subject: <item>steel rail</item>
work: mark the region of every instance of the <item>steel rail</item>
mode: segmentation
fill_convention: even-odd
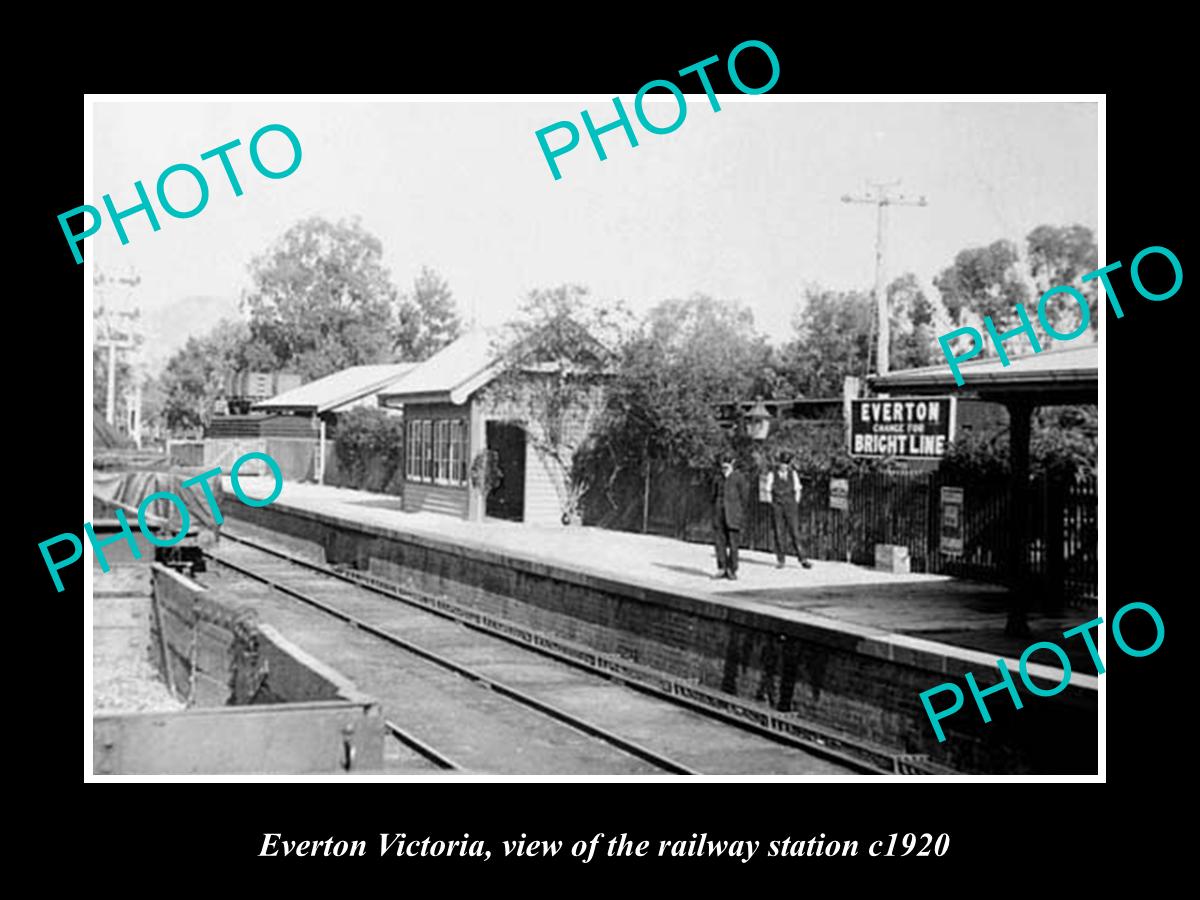
[[[546,643],[532,641],[477,621],[475,617],[446,608],[458,606],[448,601],[425,599],[420,592],[389,585],[384,587],[329,566],[313,562],[222,529],[222,537],[338,580],[346,582],[458,623],[470,629],[508,642],[647,694],[784,745],[845,766],[863,774],[889,775],[898,773],[895,759],[889,760],[889,767],[885,768],[817,741],[779,730],[693,698],[681,695],[630,675],[597,665],[561,651]],[[861,752],[866,756],[878,758],[886,756],[883,749],[863,748]],[[835,738],[839,743],[854,746],[853,738],[840,736]],[[670,676],[660,676],[665,681],[671,681]]]
[[[452,771],[463,771],[465,767],[389,720],[385,720],[384,724],[389,733],[402,744],[410,748],[419,755],[442,769]]]
[[[371,635],[488,688],[494,692],[563,723],[589,736],[597,738],[629,754],[672,774],[693,775],[701,774],[674,760],[513,687],[429,649],[416,644],[386,629],[368,622],[344,610],[302,592],[270,577],[217,554],[207,549],[204,553],[215,562],[254,580],[258,581],[285,595],[315,607]]]

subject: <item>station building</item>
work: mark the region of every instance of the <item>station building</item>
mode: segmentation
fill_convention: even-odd
[[[560,524],[563,518],[563,484],[560,467],[529,436],[538,428],[530,407],[518,400],[498,400],[488,389],[505,370],[491,333],[480,328],[466,333],[380,394],[380,406],[402,410],[405,422],[404,480],[403,501],[405,512],[436,512],[479,522],[487,517],[542,524]],[[540,373],[532,363],[521,375],[532,382]],[[598,392],[592,402],[603,402]]]
[[[418,367],[416,363],[395,363],[391,364],[352,366],[257,403],[251,408],[254,412],[307,422],[315,439],[312,469],[314,480],[323,483],[339,416],[353,409],[363,407],[378,408],[380,393]]]

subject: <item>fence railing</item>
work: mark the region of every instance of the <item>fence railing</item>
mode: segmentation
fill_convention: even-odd
[[[829,477],[805,478],[799,521],[805,552],[814,558],[873,565],[875,544],[896,544],[908,547],[913,572],[939,573],[1003,584],[1011,583],[1010,540],[1015,528],[1007,477],[966,479],[930,473],[868,473],[849,477],[849,510],[829,508]],[[1031,479],[1027,494],[1024,556],[1026,574],[1051,603],[1085,604],[1096,599],[1097,567],[1097,492],[1094,478],[1067,482],[1041,476]],[[652,465],[647,486],[644,473],[628,472],[606,484],[593,486],[585,498],[585,523],[619,530],[640,531],[698,542],[711,541],[710,472]],[[962,510],[963,553],[945,555],[940,547],[941,487],[956,486],[965,492]],[[750,514],[741,535],[744,548],[774,551],[770,505],[758,501],[755,479],[751,477]]]

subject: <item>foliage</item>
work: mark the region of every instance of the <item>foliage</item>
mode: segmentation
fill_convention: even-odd
[[[1047,407],[1035,410],[1031,424],[1030,455],[1031,474],[1048,474],[1063,478],[1096,477],[1098,418],[1095,405]],[[1006,428],[989,434],[968,433],[951,445],[941,466],[941,472],[968,477],[986,477],[1010,474],[1009,433]]]
[[[959,252],[951,264],[933,280],[955,325],[980,324],[984,317],[990,317],[1001,332],[1020,324],[1014,307],[1024,305],[1031,320],[1036,322],[1038,300],[1051,287],[1070,286],[1080,291],[1088,302],[1090,317],[1089,326],[1094,332],[1097,327],[1097,282],[1081,283],[1081,276],[1097,268],[1097,248],[1093,232],[1084,226],[1076,224],[1068,226],[1039,225],[1026,236],[1024,255],[1012,241],[998,240],[985,247],[968,248]],[[1060,297],[1047,305],[1047,315],[1056,331],[1068,334],[1077,327],[1080,315],[1070,297]],[[1055,340],[1036,324],[1040,346],[1047,350]],[[984,354],[995,354],[995,347],[987,341]]]
[[[767,342],[754,328],[752,311],[742,305],[697,294],[688,300],[668,300],[654,307],[624,346],[610,391],[604,439],[615,465],[640,465],[645,456],[686,465],[713,466],[717,453],[730,445],[730,437],[717,420],[718,405],[768,392],[776,379]]]
[[[998,326],[1016,323],[1015,305],[1028,303],[1030,292],[1018,269],[1019,255],[1016,245],[1007,240],[998,240],[985,247],[966,248],[957,254],[952,264],[933,279],[934,284],[940,292],[943,304],[954,322],[961,324],[970,316],[991,317]]]
[[[968,432],[950,444],[939,468],[940,472],[948,476],[969,479],[985,479],[1007,475],[1009,471],[1008,430],[1004,430],[991,433]]]
[[[414,279],[413,290],[400,298],[393,335],[393,348],[397,359],[404,361],[423,361],[458,338],[462,332],[462,324],[448,282],[428,266],[423,266],[418,276]]]
[[[472,462],[469,473],[469,479],[472,486],[481,491],[485,496],[499,486],[502,480],[498,452],[494,449],[486,449],[478,452]]]
[[[334,443],[343,483],[347,486],[369,490],[382,490],[395,483],[403,475],[404,431],[402,418],[377,408],[359,407],[339,415]]]
[[[892,281],[887,290],[890,320],[890,342],[889,346],[890,368],[896,370],[926,366],[935,363],[941,356],[934,327],[935,305],[920,288],[916,276],[910,272]]]
[[[1080,280],[1081,276],[1098,269],[1098,251],[1093,231],[1077,224],[1069,226],[1038,225],[1027,237],[1027,256],[1030,272],[1039,295],[1052,287],[1066,285],[1072,286],[1083,293],[1089,305],[1089,329],[1094,333],[1098,330],[1097,299],[1097,279],[1083,284]],[[1055,330],[1061,333],[1070,333],[1078,327],[1080,314],[1075,303],[1066,295],[1047,304],[1047,313]],[[1051,340],[1047,337],[1043,343]]]
[[[315,216],[290,227],[267,253],[254,259],[249,268],[254,287],[244,295],[243,306],[249,313],[252,347],[246,351],[251,366],[271,371],[287,369],[299,372],[306,382],[355,365],[388,361],[396,290],[382,264],[382,243],[355,221],[333,223]]]
[[[1095,478],[1097,463],[1098,427],[1098,411],[1095,405],[1081,406],[1065,406],[1041,408],[1035,411],[1031,431],[1031,465],[1035,470],[1067,477],[1082,475]]]
[[[496,379],[488,386],[485,401],[496,415],[509,411],[513,420],[519,422],[536,452],[548,463],[565,521],[575,516],[588,485],[574,465],[576,455],[589,440],[604,410],[603,391],[613,358],[608,342],[618,340],[625,312],[619,303],[610,308],[590,304],[585,287],[566,285],[547,290],[533,290],[521,304],[517,317],[507,323],[493,346],[502,368]]]
[[[224,391],[225,379],[228,373],[246,367],[244,353],[250,332],[244,323],[223,319],[207,334],[201,337],[190,337],[185,344],[167,363],[159,382],[162,398],[162,416],[167,427],[174,432],[196,430],[206,427],[211,420],[215,401]]]
[[[875,306],[872,296],[864,291],[834,291],[812,286],[805,289],[803,306],[794,320],[795,338],[781,350],[781,360],[790,395],[818,398],[841,396],[845,376],[863,376],[868,370],[874,332]]]
[[[772,466],[782,450],[791,453],[793,466],[804,478],[821,476],[844,477],[858,473],[893,470],[898,465],[896,460],[852,457],[846,448],[845,427],[841,418],[836,420],[804,419],[786,419],[774,424],[768,437],[748,460],[757,471],[764,471]]]
[[[836,291],[810,286],[805,290],[804,303],[795,319],[795,338],[780,350],[777,365],[781,381],[775,390],[775,396],[836,397],[841,395],[845,376],[862,376],[874,367],[875,326],[877,315],[874,297],[865,291]],[[938,355],[933,325],[936,307],[920,288],[915,275],[908,273],[888,284],[890,327],[889,355],[892,370],[932,364]]]

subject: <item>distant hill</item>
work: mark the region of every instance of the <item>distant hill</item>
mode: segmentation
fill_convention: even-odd
[[[194,336],[198,337],[208,332],[223,318],[239,319],[240,315],[236,297],[190,296],[174,301],[156,304],[144,304],[142,308],[142,319],[145,329],[146,343],[143,351],[149,371],[153,373],[160,371],[170,357],[185,344],[188,338]]]

